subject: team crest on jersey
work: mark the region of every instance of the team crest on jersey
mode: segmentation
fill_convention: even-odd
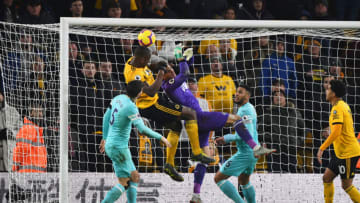
[[[173,78],[169,80],[169,84],[174,84],[174,78]]]
[[[251,117],[248,115],[244,115],[243,117],[242,115],[242,119],[244,124],[251,123]]]
[[[180,109],[180,105],[176,104],[175,107],[176,109]]]
[[[147,69],[146,68],[145,72],[147,75],[151,75],[152,74],[151,70]]]
[[[333,114],[336,114],[338,112],[335,110],[334,109]]]
[[[141,76],[140,75],[136,75],[135,78],[135,80],[141,80]]]

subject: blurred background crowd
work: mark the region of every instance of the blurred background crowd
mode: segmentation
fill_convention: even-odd
[[[58,23],[60,17],[84,17],[139,18],[152,18],[205,19],[231,19],[254,20],[359,20],[359,11],[360,5],[359,1],[353,0],[289,0],[285,1],[279,0],[75,0],[66,0],[62,1],[52,0],[1,0],[0,21],[35,24]]]

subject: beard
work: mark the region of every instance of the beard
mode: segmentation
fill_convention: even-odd
[[[239,105],[243,104],[244,100],[245,99],[239,99],[238,101],[234,100],[234,103],[238,105]]]

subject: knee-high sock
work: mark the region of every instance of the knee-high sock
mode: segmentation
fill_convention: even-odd
[[[202,151],[200,147],[199,141],[198,130],[198,125],[196,120],[187,120],[185,126],[189,139],[191,146],[193,154],[196,155],[200,154]]]
[[[196,167],[194,173],[194,191],[192,192],[199,194],[200,194],[200,191],[201,187],[206,171],[207,166],[201,163],[198,163]]]
[[[222,180],[218,182],[217,185],[224,193],[227,196],[231,199],[236,203],[244,203],[244,201],[239,194],[237,190],[233,184],[227,180]]]
[[[357,203],[360,202],[360,194],[359,192],[354,185],[351,185],[350,187],[345,190],[352,200],[352,201]]]
[[[333,202],[334,192],[334,186],[333,182],[329,183],[323,183],[324,187],[324,195],[325,203],[331,203]]]
[[[252,186],[250,182],[248,184],[244,185],[240,185],[240,186],[242,189],[243,194],[245,198],[247,201],[247,203],[256,203],[256,195],[254,187]]]
[[[121,195],[125,190],[125,188],[120,184],[118,184],[114,186],[106,195],[103,201],[101,202],[104,203],[114,203]]]
[[[253,149],[256,147],[259,147],[259,145],[255,142],[250,134],[246,128],[244,124],[242,118],[234,123],[234,126],[235,130],[237,133],[241,138],[244,141]]]
[[[176,151],[178,146],[179,134],[180,134],[179,132],[171,131],[168,134],[167,140],[169,141],[172,146],[173,147],[169,148],[167,146],[166,152],[167,150],[166,159],[166,163],[168,163],[172,165],[173,166],[175,166],[174,162]]]
[[[137,183],[130,181],[129,184],[129,186],[126,192],[127,198],[128,203],[136,203],[137,191],[137,189],[138,183]]]

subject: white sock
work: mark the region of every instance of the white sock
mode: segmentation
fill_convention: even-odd
[[[260,149],[260,145],[256,145],[253,149],[253,151],[256,151]]]

